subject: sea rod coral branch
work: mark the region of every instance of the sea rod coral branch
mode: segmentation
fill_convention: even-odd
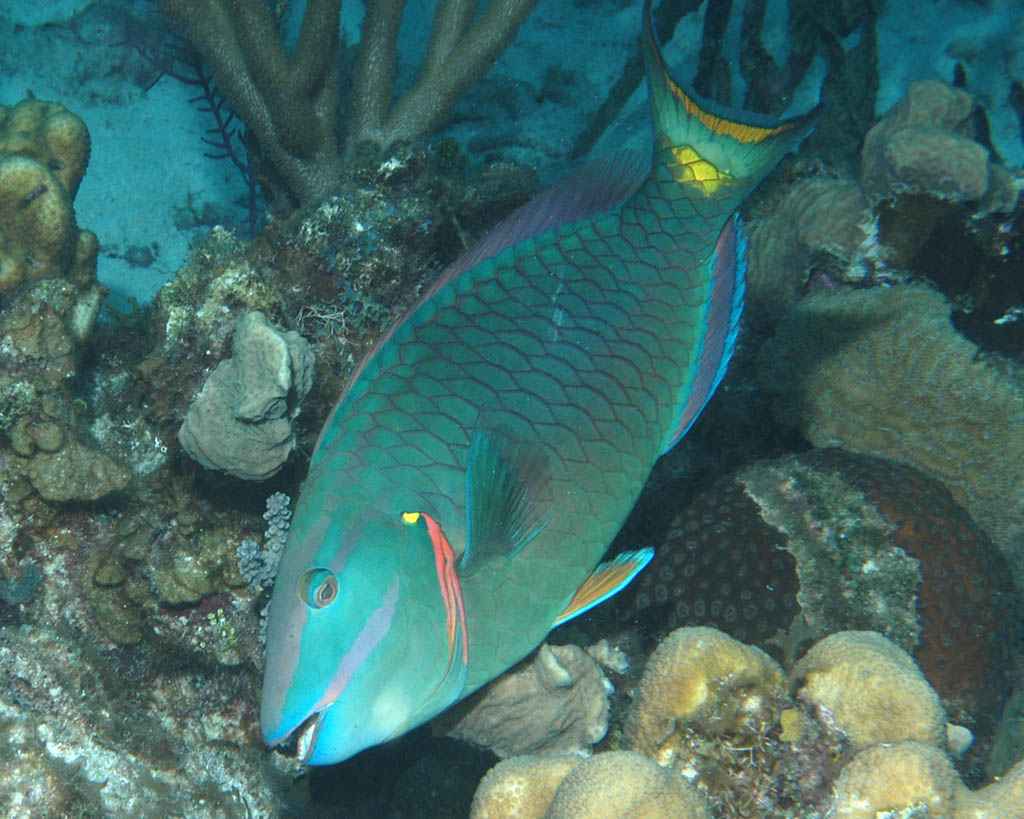
[[[323,200],[336,182],[341,169],[337,146],[338,95],[339,91],[338,24],[341,0],[308,0],[294,56],[287,56],[269,6],[264,0],[157,0],[161,10],[185,35],[209,66],[215,80],[236,113],[245,121],[265,158],[282,179],[285,190],[299,205]]]
[[[391,107],[390,102],[396,59],[395,43],[405,0],[370,0],[367,5],[353,92],[354,123],[348,139],[349,147],[360,141],[371,141],[383,146],[422,135],[437,127],[452,107],[472,83],[481,76],[510,44],[520,25],[535,7],[537,0],[491,0],[477,18],[478,0],[440,0],[434,17],[430,40],[417,83]]]
[[[356,144],[368,141],[385,148],[400,140],[417,138],[436,128],[467,88],[491,66],[513,39],[520,25],[535,7],[537,0],[491,0],[478,15],[479,0],[439,0],[428,46],[416,84],[391,106],[397,56],[396,43],[406,0],[370,0],[367,4],[351,95],[352,111],[347,121],[344,147],[339,144],[339,50],[338,21],[342,0],[308,0],[293,55],[287,54],[267,0],[157,0],[159,7],[199,52],[231,107],[246,124],[267,166],[262,176],[278,206],[314,205],[326,198],[340,179],[344,161]]]

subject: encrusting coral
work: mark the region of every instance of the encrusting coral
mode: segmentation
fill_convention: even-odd
[[[856,452],[901,461],[939,479],[1003,551],[1019,587],[1024,585],[1024,497],[1018,489],[1024,482],[1024,388],[1009,368],[980,357],[977,347],[958,333],[950,319],[950,308],[942,295],[922,285],[810,294],[781,320],[774,339],[760,351],[758,376],[764,389],[774,397],[778,420],[788,425],[797,424],[805,438],[816,446],[839,446]]]
[[[307,341],[295,331],[282,332],[272,326],[260,311],[252,311],[240,320],[234,335],[231,358],[221,362],[209,377],[186,415],[179,432],[179,440],[185,452],[208,469],[217,469],[246,480],[263,480],[273,475],[282,467],[295,445],[292,423],[312,385],[313,357]]]
[[[442,0],[437,5],[430,40],[417,83],[391,104],[397,57],[396,43],[405,3],[381,0],[367,3],[352,85],[352,112],[346,119],[345,149],[340,147],[339,83],[340,73],[338,31],[341,0],[308,0],[293,55],[285,51],[275,18],[266,0],[157,0],[160,8],[184,33],[208,65],[220,89],[247,127],[270,167],[264,170],[262,181],[285,210],[285,200],[304,206],[316,204],[333,192],[342,174],[343,160],[359,142],[369,141],[385,148],[397,142],[422,136],[438,125],[473,81],[481,77],[507,47],[538,0],[491,0],[478,15],[479,0]]]
[[[608,720],[610,684],[595,661],[582,649],[573,645],[549,646],[545,642],[535,654],[466,700],[455,706],[435,721],[435,731],[491,749],[501,758],[526,754],[583,753],[606,735]]]

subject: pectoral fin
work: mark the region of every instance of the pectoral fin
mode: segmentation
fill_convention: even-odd
[[[513,557],[546,526],[548,516],[542,495],[547,471],[544,458],[524,444],[505,440],[499,435],[477,431],[470,445],[466,476],[467,544],[460,563],[460,573],[467,576],[488,557],[496,556]]]
[[[583,613],[611,597],[629,584],[654,556],[654,550],[648,547],[640,550],[622,553],[614,559],[600,564],[586,579],[576,592],[566,607],[553,623],[552,627],[558,626]]]

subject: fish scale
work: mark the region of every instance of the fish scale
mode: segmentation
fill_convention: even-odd
[[[550,628],[612,594],[651,558],[649,549],[597,566],[631,508],[657,458],[685,433],[721,379],[736,335],[743,285],[742,244],[732,211],[775,161],[810,129],[814,117],[783,122],[730,118],[669,78],[648,24],[644,40],[655,113],[656,149],[651,164],[620,156],[583,170],[514,215],[439,279],[360,363],[320,436],[292,523],[271,603],[261,722],[267,741],[275,745],[298,730],[300,755],[312,764],[336,761],[421,723],[493,678],[532,651]]]

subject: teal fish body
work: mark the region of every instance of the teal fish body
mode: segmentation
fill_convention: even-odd
[[[358,366],[320,436],[292,523],[269,609],[261,728],[271,746],[297,735],[299,757],[311,764],[332,764],[421,724],[498,675],[532,651],[552,628],[618,591],[651,558],[647,549],[598,565],[659,456],[684,435],[722,378],[736,338],[743,291],[743,244],[733,212],[749,191],[813,126],[815,114],[783,121],[729,112],[677,84],[667,72],[650,26],[649,0],[644,5],[644,43],[655,124],[653,164],[627,154],[596,162],[522,208],[443,274]]]

